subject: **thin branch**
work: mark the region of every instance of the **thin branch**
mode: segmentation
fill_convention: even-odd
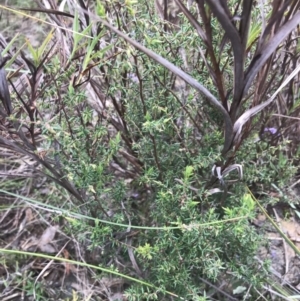
[[[218,20],[222,26],[226,34],[230,40],[233,49],[234,57],[234,89],[233,104],[236,104],[237,107],[240,102],[242,95],[243,88],[244,70],[244,55],[242,46],[242,42],[239,34],[236,28],[233,24],[227,12],[227,7],[224,1],[220,1],[207,0],[208,3],[212,11],[216,16]],[[231,116],[232,120],[235,120],[236,111],[237,109],[233,105],[234,111],[231,112]]]
[[[223,155],[227,153],[230,148],[232,143],[233,133],[233,127],[232,122],[228,113],[219,101],[215,98],[211,92],[192,77],[173,64],[156,53],[145,47],[136,41],[132,39],[122,32],[117,29],[109,23],[92,13],[88,12],[90,16],[95,20],[101,22],[104,26],[108,27],[111,31],[115,33],[139,50],[143,52],[148,56],[181,78],[193,87],[205,95],[210,104],[216,108],[223,116],[225,124],[225,139],[224,146],[222,152]]]

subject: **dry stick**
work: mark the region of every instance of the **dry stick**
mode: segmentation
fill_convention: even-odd
[[[83,201],[82,197],[75,187],[67,180],[63,178],[61,174],[54,168],[53,168],[49,162],[42,160],[34,153],[32,153],[23,148],[16,143],[13,142],[1,136],[0,137],[0,145],[4,145],[5,147],[13,150],[22,154],[29,156],[37,162],[47,168],[55,177],[50,176],[52,175],[45,174],[47,177],[53,180],[68,191],[80,201],[82,202]]]
[[[161,168],[158,158],[157,152],[157,148],[155,138],[151,133],[150,136],[150,137],[153,143],[153,148],[154,156],[156,164],[157,167],[160,173],[159,177],[161,177]]]
[[[287,274],[289,267],[288,257],[287,250],[287,245],[284,239],[283,238],[283,243],[285,255],[285,274]],[[275,208],[273,208],[273,211],[275,215],[277,222],[278,223],[280,228],[281,228],[281,231],[283,231],[282,227],[280,223],[280,219]]]
[[[276,116],[281,117],[292,119],[300,121],[300,118],[294,117],[289,116],[280,114],[272,114],[272,116]]]
[[[48,264],[44,267],[35,280],[33,290],[33,294],[35,300],[36,298],[36,285],[39,278],[45,273],[49,266],[50,267],[54,261],[54,259],[53,259],[51,260],[50,260]],[[69,242],[70,241],[68,241],[55,256],[56,257],[58,257],[62,252],[65,248]]]
[[[208,285],[212,287],[219,292],[226,296],[228,299],[232,300],[236,301],[234,300],[238,300],[238,299],[233,297],[227,293],[211,283],[204,279],[199,276],[198,277],[199,279]]]
[[[254,289],[257,293],[259,296],[256,300],[255,298],[255,301],[259,300],[259,297],[263,298],[265,301],[269,301],[262,295],[267,293],[267,291],[262,292],[264,293],[259,292],[255,287]]]
[[[134,268],[138,275],[138,276],[142,277],[142,273],[135,259],[133,252],[132,242],[132,238],[129,238],[127,242],[127,249],[130,260]],[[128,233],[130,233],[131,229],[131,220],[130,216],[127,211],[125,207],[123,200],[121,203],[122,207],[123,210],[128,220],[129,225],[126,231]]]

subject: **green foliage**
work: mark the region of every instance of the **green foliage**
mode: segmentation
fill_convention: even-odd
[[[112,211],[108,221],[148,226],[155,225],[161,226],[188,225],[180,230],[154,231],[140,231],[132,244],[141,271],[147,274],[147,280],[156,286],[157,290],[146,289],[142,285],[133,284],[127,293],[129,300],[160,300],[165,291],[170,291],[186,298],[205,296],[205,285],[199,285],[198,275],[214,282],[228,269],[234,277],[257,285],[265,276],[262,272],[259,278],[256,273],[257,263],[253,258],[262,239],[247,221],[254,217],[256,209],[253,201],[249,195],[245,195],[243,184],[235,184],[225,201],[221,201],[222,195],[206,196],[206,183],[210,180],[211,166],[221,159],[220,152],[223,138],[218,114],[202,102],[193,90],[189,90],[185,106],[190,108],[191,117],[197,119],[199,103],[211,118],[201,120],[203,133],[195,134],[195,127],[185,122],[188,118],[172,89],[172,75],[163,68],[144,55],[139,55],[119,40],[118,46],[127,50],[119,56],[114,65],[106,64],[106,76],[110,83],[106,95],[113,97],[119,93],[123,122],[126,126],[126,132],[108,128],[109,124],[104,118],[101,122],[93,120],[93,111],[87,104],[87,97],[83,89],[70,86],[64,97],[66,114],[51,123],[52,134],[45,126],[44,133],[50,142],[59,141],[61,148],[55,152],[67,176],[79,190],[84,190],[88,197],[88,203],[83,204],[84,211],[97,218],[108,219],[104,212]],[[117,226],[103,225],[97,222],[92,224],[82,221],[70,223],[70,229],[89,250],[102,246],[101,265],[120,254],[124,261],[128,260],[127,247]],[[276,179],[277,169],[284,170],[287,164],[282,154],[275,157],[277,148],[268,148],[248,142],[241,149],[235,158],[244,165],[246,183],[262,181],[269,184]],[[157,30],[160,21],[155,18],[152,24],[146,19],[139,18],[134,33],[135,39],[143,41],[147,47],[169,58],[174,64],[183,65],[180,56],[170,56],[166,40],[170,39],[174,47],[200,44],[196,36],[185,34],[192,28],[185,21],[180,32],[161,36]],[[131,142],[132,151],[144,167],[129,184],[111,171],[111,163],[116,159],[128,166],[118,152],[126,147],[124,136]],[[93,50],[100,37],[101,33],[90,44],[83,63],[84,69],[94,57]],[[124,83],[122,79],[130,72],[138,73],[143,86],[133,82]],[[194,68],[195,78],[209,86],[208,74],[198,74]],[[195,225],[219,221],[232,218],[232,222],[215,224],[204,228]],[[131,196],[132,189],[138,194],[150,191],[135,201]],[[250,159],[252,155],[254,163],[262,160],[268,163],[252,167]],[[65,83],[69,76],[63,73],[58,80]],[[98,4],[98,14],[104,17],[104,8]],[[46,68],[52,73],[57,66],[50,64]],[[111,108],[108,113],[112,119],[115,113]],[[201,136],[201,141],[195,139],[195,135]],[[81,108],[80,113],[72,108]],[[86,38],[80,37],[80,43]],[[180,119],[183,125],[178,126]],[[214,39],[221,38],[217,34]],[[110,46],[104,50],[109,51]]]
[[[292,175],[297,171],[296,166],[292,164],[292,159],[288,159],[287,153],[289,146],[289,141],[284,141],[278,146],[271,146],[266,141],[253,142],[253,139],[248,139],[241,148],[237,154],[237,160],[243,164],[244,168],[244,179],[249,186],[260,187],[258,191],[262,192],[272,190],[274,185],[280,189],[284,189]],[[268,197],[266,201],[273,200]]]
[[[259,265],[254,257],[263,240],[261,235],[248,222],[254,218],[257,211],[256,204],[246,190],[245,186],[261,186],[263,191],[269,191],[272,186],[283,188],[295,170],[287,156],[289,145],[287,140],[273,146],[267,139],[254,142],[253,138],[243,139],[227,157],[222,155],[224,125],[222,114],[206,102],[206,97],[201,95],[144,53],[139,52],[126,42],[99,25],[96,30],[92,23],[83,28],[79,12],[75,10],[72,35],[73,43],[65,70],[61,71],[61,57],[57,54],[43,65],[49,78],[55,79],[55,85],[45,84],[39,93],[46,99],[58,98],[59,102],[38,101],[38,110],[53,117],[39,120],[36,125],[42,134],[42,147],[49,151],[47,157],[61,176],[57,181],[66,180],[70,194],[76,190],[69,205],[72,211],[93,217],[93,220],[68,218],[65,232],[74,234],[90,253],[98,248],[102,251],[98,264],[117,270],[122,269],[122,273],[142,277],[155,287],[146,288],[140,284],[132,284],[126,293],[129,300],[165,300],[168,291],[185,299],[206,300],[206,286],[199,277],[215,282],[229,274],[232,281],[238,280],[242,282],[241,289],[250,284],[258,287],[263,282],[267,272],[257,270]],[[97,1],[95,10],[98,16],[105,19],[109,12],[113,14],[112,23],[118,23],[118,27],[146,47],[165,58],[191,75],[214,95],[221,96],[223,87],[228,93],[222,103],[229,107],[231,88],[234,84],[234,63],[230,46],[225,40],[221,25],[213,15],[210,20],[213,57],[208,56],[206,63],[198,52],[208,46],[195,32],[192,25],[180,14],[178,30],[164,30],[166,24],[155,12],[153,4],[148,1],[125,1],[125,5],[116,13],[112,2]],[[223,167],[222,172],[233,163],[241,164],[243,168],[243,182],[238,182],[232,172],[218,178],[211,176],[212,166],[219,164]],[[37,50],[28,46],[36,67],[41,62],[51,36],[49,34],[42,45]],[[250,49],[262,30],[254,15],[247,45]],[[218,86],[211,72],[218,67],[222,71],[222,87]],[[24,124],[30,127],[33,122],[24,118]],[[120,228],[118,224],[129,224],[126,230]],[[154,226],[166,228],[162,230],[151,230]],[[245,101],[238,111],[248,106]],[[98,97],[96,102],[92,100],[94,93]],[[235,8],[236,1],[232,1],[231,9]],[[272,202],[269,197],[264,204]],[[141,226],[138,231],[132,226]],[[254,131],[258,128],[254,121]],[[175,225],[179,229],[169,229]]]

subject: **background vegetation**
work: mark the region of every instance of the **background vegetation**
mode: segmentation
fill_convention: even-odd
[[[1,189],[6,210],[2,220],[9,216],[16,220],[12,233],[6,230],[12,226],[5,223],[3,241],[3,269],[16,276],[6,278],[6,287],[18,286],[25,279],[22,290],[30,300],[81,300],[172,300],[177,297],[186,300],[257,299],[271,281],[268,263],[257,260],[257,250],[264,242],[263,233],[251,224],[259,209],[250,193],[249,187],[265,209],[279,201],[292,203],[290,187],[297,169],[299,149],[299,40],[299,1],[97,1],[93,3],[86,1],[38,1],[30,6],[0,7],[4,11],[37,27],[43,25],[43,37],[36,47],[26,36],[5,30],[1,36],[2,54],[0,75],[2,172]],[[16,251],[7,256],[8,248],[40,254],[56,254],[82,262],[65,264],[64,270],[45,274],[27,266],[29,259]],[[55,280],[63,275],[69,279],[76,270],[78,278],[84,273],[87,283],[95,288],[85,291],[73,287],[63,295]],[[23,276],[19,276],[13,263],[16,257]],[[30,197],[22,201],[7,192]],[[41,266],[52,263],[47,255]],[[26,218],[21,230],[19,219]],[[102,269],[89,270],[91,264]],[[37,221],[39,228],[28,227]],[[23,242],[31,236],[31,244]],[[79,267],[85,262],[85,269]]]

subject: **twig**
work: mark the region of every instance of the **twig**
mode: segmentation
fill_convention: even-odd
[[[289,267],[288,257],[287,250],[287,245],[285,240],[283,238],[283,243],[285,255],[285,274],[287,274]],[[277,222],[278,223],[281,230],[282,232],[283,230],[280,223],[280,219],[275,208],[273,208],[273,209]]]
[[[199,276],[198,277],[199,279],[219,292],[221,293],[229,299],[232,300],[237,301],[238,299],[233,297],[227,293],[211,283],[204,279]]]
[[[197,192],[200,190],[192,186],[186,186],[193,191]],[[174,180],[183,185],[184,186],[185,186],[184,182],[181,180],[177,178],[174,179]]]
[[[36,299],[36,292],[35,287],[36,289],[36,284],[38,280],[46,271],[52,264],[53,264],[54,260],[53,258],[52,260],[50,260],[48,264],[44,267],[35,280],[33,290],[34,299]],[[56,257],[58,257],[62,252],[65,248],[69,242],[70,241],[68,241],[55,256]]]

